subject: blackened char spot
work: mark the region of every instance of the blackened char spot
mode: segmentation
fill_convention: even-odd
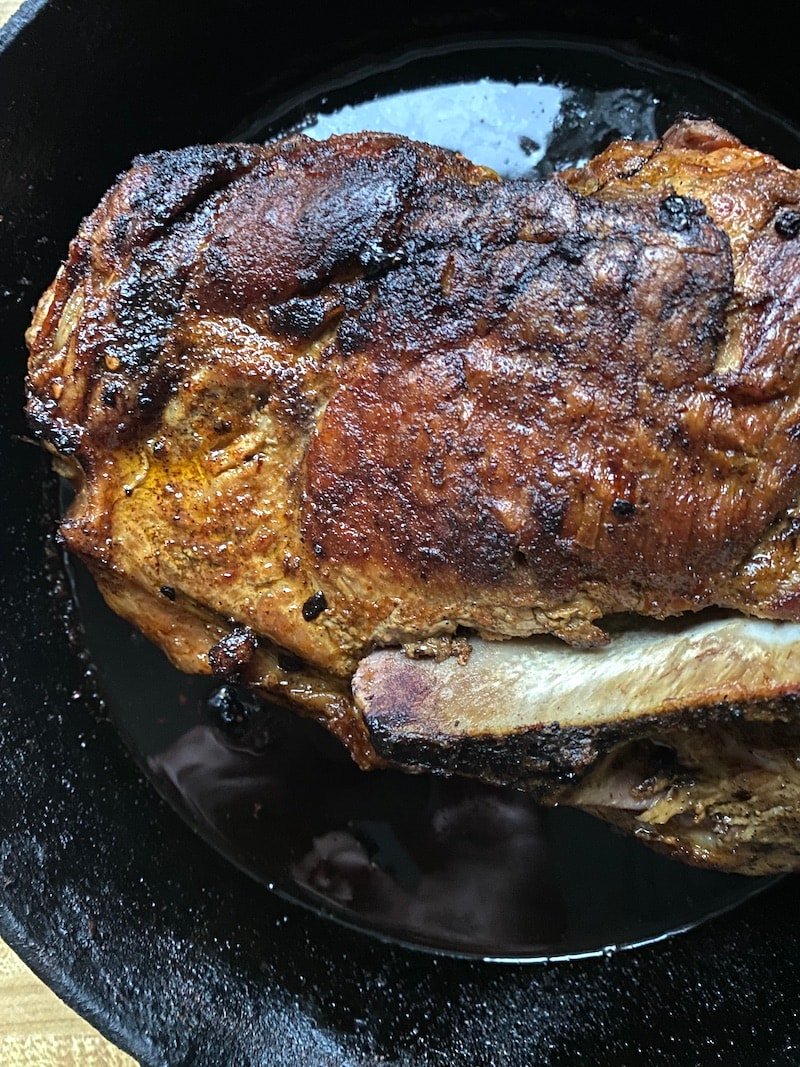
[[[326,318],[326,302],[320,297],[302,298],[298,297],[270,307],[268,312],[271,327],[276,333],[292,335],[305,339],[313,338],[324,325]]]
[[[613,514],[621,518],[630,518],[636,513],[636,506],[632,501],[625,499],[617,499],[613,502],[611,510]]]
[[[659,210],[659,219],[664,228],[676,232],[683,232],[692,228],[699,219],[705,217],[705,210],[701,202],[692,198],[672,194],[662,201]]]
[[[302,615],[305,621],[309,622],[315,620],[328,606],[324,593],[321,591],[317,591],[306,600],[302,607]]]
[[[119,252],[134,241],[144,243],[196,210],[216,192],[224,188],[250,169],[258,160],[261,153],[257,147],[240,145],[218,145],[214,146],[193,146],[173,151],[162,151],[136,158],[128,175],[130,211],[119,216],[128,226],[117,226],[112,236]]]
[[[65,456],[73,455],[78,451],[83,433],[81,428],[55,415],[56,405],[54,400],[44,400],[30,392],[26,409],[27,421],[32,433],[39,439],[50,442],[59,453]]]
[[[152,367],[157,364],[182,308],[182,299],[185,282],[173,263],[161,264],[166,252],[162,249],[147,248],[129,267],[127,272],[116,282],[114,295],[116,324],[115,339],[107,348],[106,356],[118,361],[129,376],[144,378]]]
[[[345,356],[349,356],[365,348],[371,341],[371,328],[372,324],[367,311],[363,316],[346,318],[340,324],[338,332],[338,342],[341,353]]]
[[[774,227],[779,236],[787,239],[791,239],[800,235],[800,212],[795,210],[786,209],[779,212],[775,218]]]
[[[459,554],[454,559],[467,580],[482,580],[497,581],[503,578],[513,566],[515,547],[514,540],[502,522],[490,510],[480,510],[473,520],[465,524],[462,516],[456,522],[461,525],[460,537],[462,541]]]
[[[244,626],[238,626],[231,630],[229,634],[220,639],[208,652],[208,660],[214,674],[223,677],[231,677],[236,675],[251,659],[257,649],[257,639],[252,630]]]

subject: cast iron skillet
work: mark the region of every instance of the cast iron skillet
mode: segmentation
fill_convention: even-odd
[[[789,116],[800,117],[795,36],[780,24],[780,5],[764,3],[745,20],[721,5],[673,4],[658,12],[616,4],[508,5],[486,10],[461,4],[275,6],[268,4],[30,0],[0,37],[0,309],[3,433],[0,439],[0,605],[0,931],[37,972],[98,1027],[146,1064],[510,1064],[638,1063],[797,1063],[798,1056],[797,880],[791,877],[739,910],[677,940],[614,957],[541,967],[500,966],[425,956],[375,941],[293,908],[257,888],[192,834],[142,780],[101,708],[84,699],[87,664],[73,625],[66,589],[52,578],[58,563],[52,539],[53,485],[44,456],[20,439],[24,354],[21,340],[32,302],[48,281],[78,221],[136,152],[217,138],[266,91],[284,91],[308,73],[442,33],[487,31],[579,33],[694,64],[760,95]]]

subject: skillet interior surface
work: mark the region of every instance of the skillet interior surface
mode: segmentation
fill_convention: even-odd
[[[503,12],[423,15],[416,21],[388,11],[376,26],[366,8],[351,5],[352,17],[303,9],[304,36],[298,44],[290,14],[254,6],[106,5],[53,3],[6,30],[0,69],[3,219],[0,238],[3,359],[2,600],[0,875],[2,933],[65,998],[146,1063],[420,1063],[564,1062],[632,1062],[657,1053],[667,1062],[796,1061],[795,879],[789,879],[736,912],[678,941],[631,954],[537,969],[430,958],[359,936],[265,894],[209,849],[178,820],[134,769],[99,698],[65,583],[58,581],[58,555],[50,534],[56,500],[43,456],[21,440],[22,335],[32,301],[48,280],[78,220],[135,152],[221,136],[234,114],[245,113],[269,92],[286,92],[303,69],[330,67],[379,50],[382,39],[411,44],[440,30],[577,32],[636,41],[667,57],[687,60],[758,91],[790,115],[800,111],[779,68],[790,42],[766,16],[759,26],[714,25],[710,14],[682,21],[680,7],[645,26],[619,7],[598,16],[578,5],[560,15],[534,6]]]

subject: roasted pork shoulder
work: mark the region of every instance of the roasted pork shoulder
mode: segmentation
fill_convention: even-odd
[[[681,746],[654,733],[692,729],[710,751],[752,720],[780,733],[777,776],[793,758],[791,708],[800,653],[800,514],[800,175],[708,122],[684,121],[655,143],[618,142],[584,167],[543,182],[506,180],[445,150],[382,134],[185,149],[137,159],[83,224],[29,329],[28,415],[77,493],[60,527],[66,545],[90,567],[111,607],[141,628],[184,671],[234,675],[323,719],[360,761],[473,774],[534,789],[545,799],[602,810],[603,781],[639,782],[649,761]],[[469,656],[515,656],[532,678],[541,665],[541,641],[558,640],[564,668],[579,677],[598,656],[615,657],[623,640],[606,621],[610,615],[659,620],[705,609],[726,609],[734,640],[748,641],[748,616],[763,619],[763,640],[792,645],[764,685],[722,671],[714,702],[686,685],[666,722],[645,689],[620,712],[609,693],[605,741],[583,760],[566,757],[587,707],[562,700],[557,720],[539,703],[504,717],[502,688],[490,688],[492,729],[471,731],[470,745],[524,732],[529,760],[524,774],[507,759],[422,759],[425,729],[398,739],[396,723],[426,709],[423,693],[477,687]],[[658,843],[699,862],[736,867],[712,852],[687,843],[685,804]],[[795,866],[800,850],[781,837],[779,867]],[[626,828],[645,810],[605,804]],[[730,763],[721,758],[701,763],[730,780]],[[739,867],[757,870],[758,840]],[[594,730],[607,712],[596,701],[589,716]],[[375,655],[391,666],[376,674]]]

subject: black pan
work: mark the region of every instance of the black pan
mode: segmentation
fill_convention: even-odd
[[[428,956],[361,935],[266,893],[189,831],[138,772],[108,715],[51,534],[58,501],[45,458],[23,440],[21,338],[32,302],[49,280],[80,218],[136,152],[223,137],[244,116],[350,64],[462,34],[579,35],[697,67],[755,94],[790,118],[800,118],[800,88],[794,79],[796,44],[775,3],[741,19],[720,5],[674,5],[658,13],[615,5],[501,5],[488,10],[462,4],[374,6],[355,3],[285,10],[268,4],[96,3],[28,3],[0,37],[0,308],[2,336],[2,627],[0,686],[0,932],[63,997],[146,1064],[343,1064],[644,1063],[797,1063],[796,881],[788,878],[736,910],[677,940],[610,957],[530,968]]]

